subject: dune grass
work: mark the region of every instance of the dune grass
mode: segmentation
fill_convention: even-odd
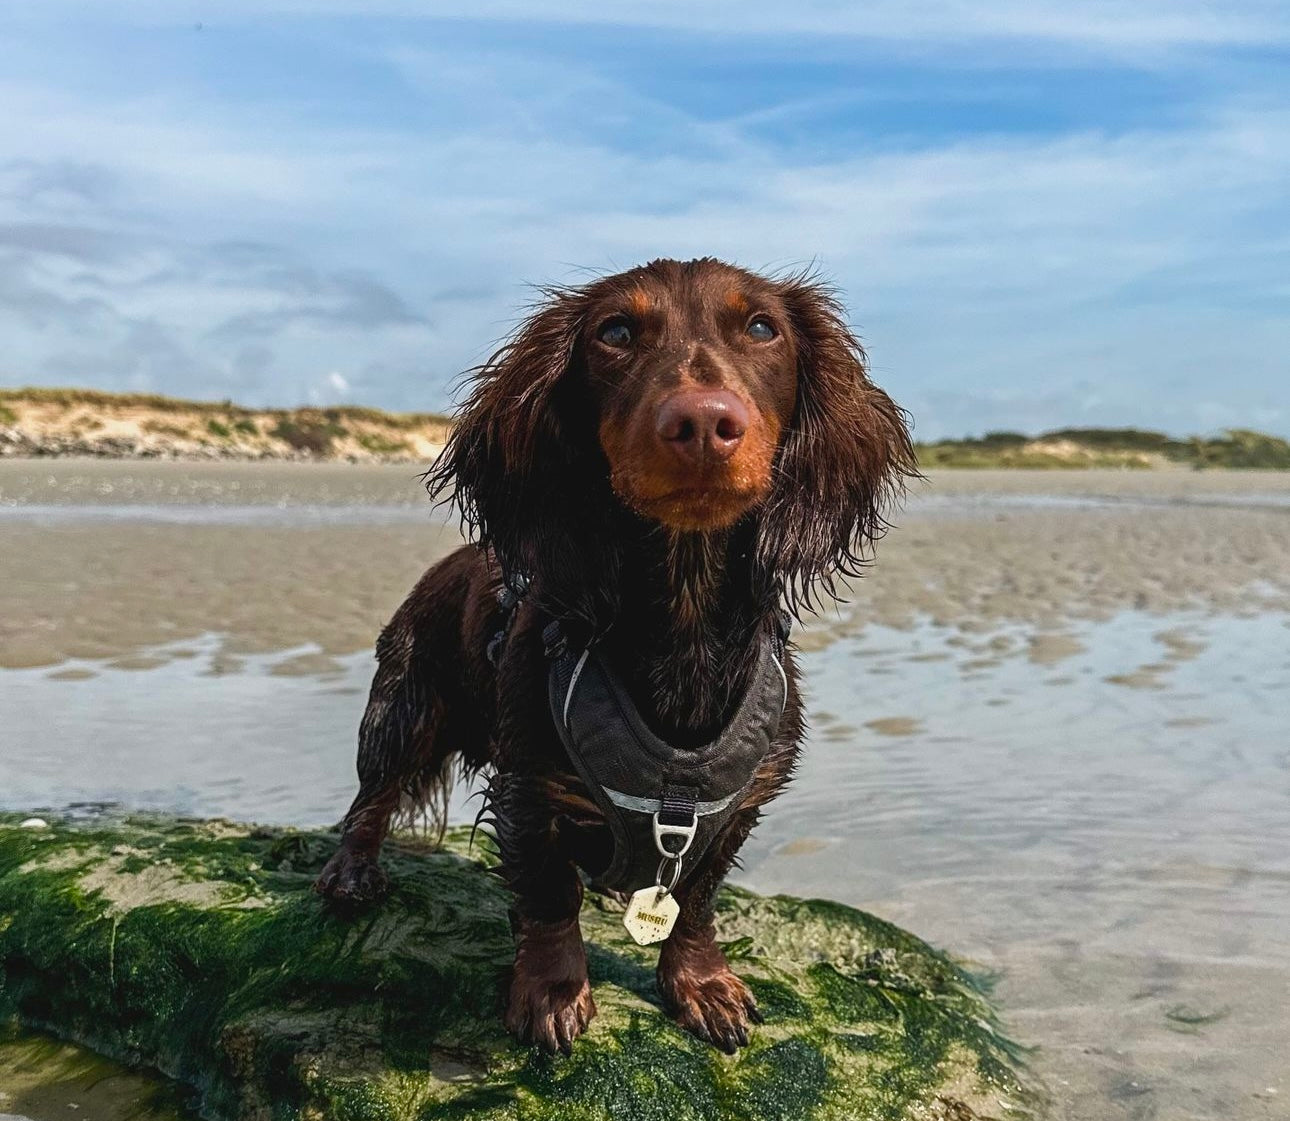
[[[288,418],[302,417],[320,417],[334,422],[343,420],[362,421],[397,428],[412,428],[424,425],[451,423],[448,415],[432,412],[395,413],[361,405],[349,405],[251,408],[226,400],[217,402],[197,401],[151,393],[120,393],[78,388],[36,387],[0,388],[0,405],[14,417],[14,405],[27,403],[68,408],[85,408],[108,410],[142,409],[165,413],[196,413],[203,416],[242,418],[261,416]]]
[[[982,437],[918,444],[918,459],[923,468],[1122,468],[1145,469],[1163,466],[1240,469],[1290,469],[1290,443],[1280,437],[1244,429],[1231,429],[1218,436],[1176,438],[1154,431],[1135,429],[1063,428],[1032,436],[1014,432],[991,432]]]

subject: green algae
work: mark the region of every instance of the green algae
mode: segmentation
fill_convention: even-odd
[[[311,892],[311,883],[336,841],[335,835],[143,816],[52,821],[48,829],[18,829],[19,817],[0,815],[0,1020],[41,1028],[129,1064],[157,1069],[194,1090],[203,1116],[244,1121],[427,1121],[444,1118],[520,1121],[650,1121],[1005,1118],[1026,1112],[1018,1051],[999,1034],[982,984],[944,955],[890,924],[838,904],[725,890],[718,901],[718,931],[731,959],[757,995],[767,1021],[737,1058],[727,1058],[677,1029],[661,1014],[652,982],[656,953],[627,939],[615,904],[592,896],[582,915],[599,1015],[570,1057],[551,1057],[513,1044],[500,1027],[500,1008],[512,947],[505,892],[467,831],[451,831],[441,852],[392,843],[385,854],[392,890],[383,906],[349,921],[328,913]]]

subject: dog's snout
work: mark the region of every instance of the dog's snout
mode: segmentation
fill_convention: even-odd
[[[747,430],[749,423],[748,408],[736,394],[727,390],[697,389],[679,391],[667,397],[659,407],[656,420],[656,433],[661,442],[682,458],[698,463],[709,457],[724,460],[734,453]]]

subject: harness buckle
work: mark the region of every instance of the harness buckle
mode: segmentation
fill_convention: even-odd
[[[688,825],[660,821],[661,811],[655,811],[652,818],[654,839],[657,850],[664,859],[678,860],[688,852],[694,840],[698,825],[698,814],[693,814]],[[668,848],[665,838],[680,838],[681,844],[678,849]]]

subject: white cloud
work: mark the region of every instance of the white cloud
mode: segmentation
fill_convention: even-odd
[[[740,121],[704,122],[590,70],[536,57],[460,54],[400,46],[388,60],[425,111],[421,127],[337,127],[285,104],[256,104],[253,117],[219,100],[177,103],[161,96],[89,99],[13,82],[1,89],[0,149],[16,157],[0,170],[0,325],[7,341],[5,363],[17,381],[58,377],[263,401],[333,400],[345,393],[396,407],[440,407],[455,372],[483,358],[529,296],[523,281],[577,280],[576,266],[614,270],[653,256],[717,254],[760,268],[817,260],[845,289],[883,382],[914,407],[924,434],[1095,421],[1205,428],[1268,416],[1289,431],[1283,302],[1289,255],[1290,118],[1279,97],[1218,99],[1198,120],[1126,132],[974,139],[801,156],[759,140]],[[1253,4],[1221,18],[1196,5],[1089,8],[1085,36],[1179,42],[1279,31],[1275,10]],[[981,27],[1062,35],[1066,8],[992,6]],[[969,7],[873,8],[871,34],[934,19],[946,28],[971,24]],[[766,30],[825,18],[821,6],[741,7]],[[619,143],[623,120],[648,120],[666,143]],[[662,23],[717,18],[664,3],[642,16]],[[236,4],[211,19],[252,18]],[[850,9],[835,12],[841,33],[854,26]]]

